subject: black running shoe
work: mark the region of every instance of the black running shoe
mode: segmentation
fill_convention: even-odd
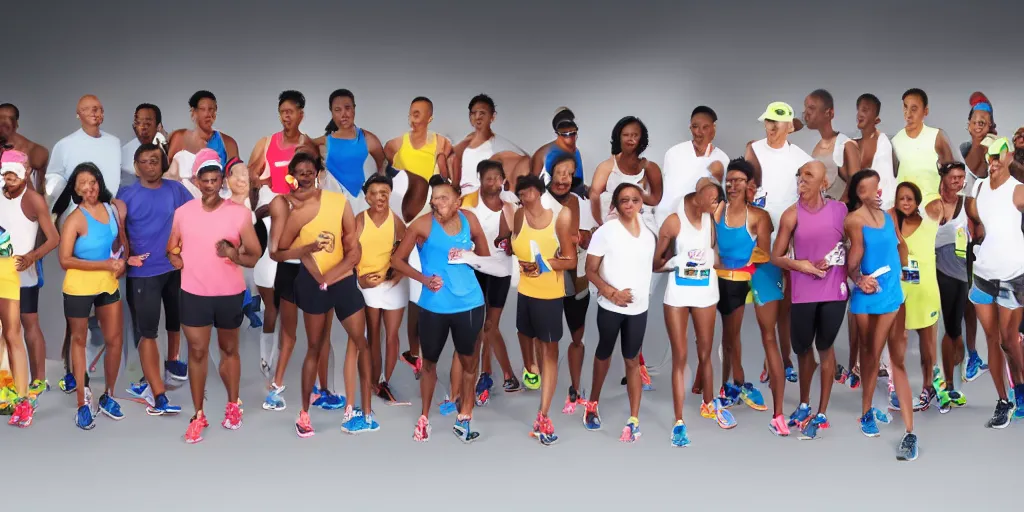
[[[1007,400],[998,400],[993,416],[986,423],[987,428],[1003,429],[1009,425],[1011,417],[1015,409],[1015,405],[1011,402]]]

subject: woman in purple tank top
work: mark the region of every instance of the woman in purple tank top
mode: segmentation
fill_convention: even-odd
[[[773,251],[772,262],[783,269],[791,271],[792,299],[792,346],[799,359],[800,405],[789,418],[788,425],[801,429],[801,438],[814,439],[818,431],[828,427],[826,413],[836,368],[833,344],[844,319],[849,292],[846,281],[844,234],[844,224],[847,208],[845,204],[826,198],[824,192],[828,186],[825,166],[819,162],[811,162],[800,168],[798,175],[799,200],[783,212]],[[816,362],[811,346],[817,349],[821,363],[821,394],[816,415],[812,415],[809,407],[811,383]],[[792,241],[792,253],[788,250]]]

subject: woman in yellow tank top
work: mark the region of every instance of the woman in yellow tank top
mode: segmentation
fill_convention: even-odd
[[[937,391],[933,386],[933,372],[936,362],[937,325],[941,303],[936,271],[935,241],[938,229],[938,222],[944,212],[939,195],[926,196],[923,203],[921,190],[911,182],[901,182],[896,189],[895,211],[900,232],[907,246],[908,260],[901,273],[901,285],[906,300],[899,310],[890,335],[890,353],[895,356],[894,350],[905,349],[907,341],[907,330],[915,330],[919,336],[923,382],[923,390],[913,406],[915,410],[923,410],[937,397]],[[920,212],[921,204],[926,204],[924,217]]]
[[[562,336],[563,299],[565,294],[564,271],[577,269],[576,242],[571,235],[572,213],[569,208],[562,208],[557,215],[540,203],[545,189],[541,177],[530,175],[519,178],[515,188],[523,207],[516,212],[511,243],[514,254],[519,261],[521,276],[519,280],[516,324],[524,355],[524,365],[533,373],[540,373],[543,377],[541,383],[542,392],[540,408],[531,434],[546,446],[558,440],[548,414],[557,383],[558,343]],[[540,341],[541,365],[538,372],[533,345]]]
[[[408,117],[410,130],[399,137],[391,139],[384,147],[385,157],[396,170],[405,171],[408,181],[408,190],[396,190],[395,194],[401,196],[403,221],[408,222],[430,209],[427,199],[429,190],[428,181],[435,174],[439,174],[445,178],[449,177],[449,158],[452,152],[452,146],[448,139],[428,130],[433,117],[433,106],[431,101],[424,97],[417,97],[411,103]]]
[[[332,309],[348,335],[346,360],[358,361],[361,351],[368,349],[365,333],[364,301],[358,287],[354,270],[360,259],[360,255],[355,216],[343,193],[315,189],[316,178],[320,170],[319,159],[306,153],[297,153],[289,164],[289,174],[299,187],[292,195],[302,201],[290,213],[278,243],[280,247],[302,248],[301,265],[294,283],[295,304],[302,311],[309,346],[302,367],[302,407],[295,425],[297,436],[305,438],[315,434],[308,415],[312,389],[316,380],[319,363],[330,356],[331,346],[325,335],[325,325],[331,321],[328,315]],[[350,402],[346,410],[341,430],[352,433],[377,431],[380,425],[372,417],[371,404],[372,388],[368,376],[363,375],[360,404],[365,408],[357,411]],[[355,403],[357,378],[355,364],[345,364],[345,394]]]
[[[408,280],[391,268],[391,257],[397,244],[404,237],[406,226],[389,207],[392,179],[386,175],[374,174],[365,182],[362,189],[369,208],[356,217],[356,227],[362,255],[357,266],[358,283],[366,304],[365,312],[371,357],[371,369],[370,382],[377,383],[376,395],[393,406],[399,403],[390,389],[389,382],[397,363],[399,352],[399,331],[408,301]],[[382,364],[380,342],[380,329],[382,318],[384,323],[386,354]]]

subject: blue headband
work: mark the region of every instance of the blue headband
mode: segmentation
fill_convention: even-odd
[[[993,113],[992,107],[989,103],[985,102],[980,102],[973,106],[971,110],[972,112],[977,110]]]

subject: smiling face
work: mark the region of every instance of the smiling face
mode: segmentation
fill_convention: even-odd
[[[918,210],[919,204],[912,189],[906,186],[899,186],[896,195],[896,207],[904,216],[911,216]]]
[[[747,194],[748,180],[746,175],[743,171],[737,170],[732,170],[727,172],[726,177],[726,193],[729,201],[745,202]]]
[[[942,187],[949,191],[953,191],[958,192],[964,188],[966,176],[966,171],[958,166],[948,171],[946,175],[942,177],[941,181]]]
[[[249,192],[250,186],[248,167],[242,163],[236,163],[231,167],[228,182],[228,186],[232,194],[238,196],[245,195]]]
[[[862,131],[876,125],[879,121],[878,117],[879,113],[878,110],[872,102],[867,100],[861,100],[857,106],[857,116],[856,120],[858,129]]]
[[[716,135],[716,126],[710,115],[703,113],[698,113],[691,118],[689,127],[693,141],[698,146],[704,146],[713,141]]]
[[[480,187],[481,193],[489,196],[499,194],[503,187],[505,179],[497,169],[492,168],[487,170],[486,170],[480,178],[481,185]]]

